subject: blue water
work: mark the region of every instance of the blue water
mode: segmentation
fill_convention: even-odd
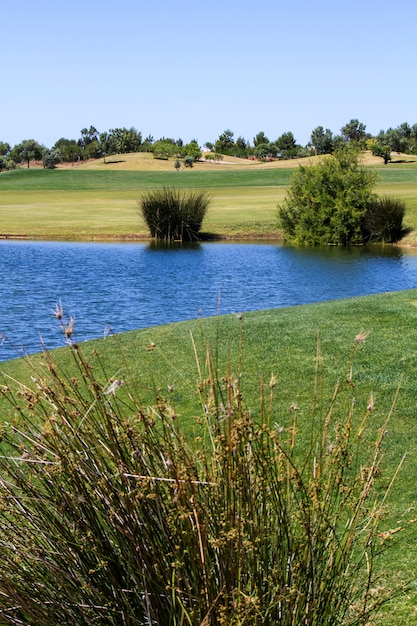
[[[386,247],[378,249],[352,248],[299,249],[272,244],[226,243],[205,243],[185,248],[160,248],[147,244],[120,244],[2,241],[0,245],[0,274],[2,286],[0,301],[0,332],[8,338],[0,347],[0,361],[40,350],[42,341],[49,349],[63,345],[62,333],[52,312],[58,302],[62,302],[67,317],[74,316],[76,337],[78,341],[102,336],[110,330],[117,332],[204,316],[286,306],[417,287],[417,256],[397,248]]]

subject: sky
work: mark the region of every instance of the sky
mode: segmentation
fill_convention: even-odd
[[[261,130],[273,141],[290,130],[301,145],[308,143],[312,130],[320,125],[336,134],[350,119],[358,119],[372,135],[405,122],[417,123],[417,73],[416,0],[256,0],[68,0],[60,3],[55,0],[1,0],[2,61],[0,67],[0,140],[14,145],[29,137],[50,148],[60,138],[79,139],[81,129],[92,125],[100,132],[119,127],[132,127],[155,138],[168,137],[185,141],[214,142],[226,128],[250,141]]]

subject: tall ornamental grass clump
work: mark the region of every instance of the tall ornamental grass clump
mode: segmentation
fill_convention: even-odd
[[[377,241],[388,243],[394,243],[401,239],[403,232],[403,220],[405,213],[405,203],[400,199],[392,198],[388,196],[375,198],[368,206],[363,223],[364,240],[368,242]]]
[[[197,239],[205,216],[211,201],[209,196],[204,190],[181,190],[174,187],[165,187],[158,189],[152,190],[144,194],[139,201],[142,216],[150,231],[151,236],[160,241],[170,242],[175,241],[192,241]]]
[[[44,366],[33,370],[30,384],[4,378],[1,391],[15,409],[15,420],[2,425],[0,472],[0,623],[54,626],[58,624],[159,625],[291,625],[328,626],[363,624],[387,597],[375,593],[374,561],[383,548],[380,533],[388,487],[381,490],[378,480],[386,423],[371,442],[366,428],[372,405],[356,409],[351,397],[351,359],[324,414],[314,409],[309,424],[298,425],[297,407],[280,408],[275,376],[260,385],[260,405],[255,415],[246,410],[240,387],[242,371],[219,374],[209,346],[204,359],[196,357],[198,376],[196,391],[201,399],[201,411],[193,428],[185,430],[176,408],[159,393],[153,406],[142,406],[134,387],[108,375],[99,360],[87,363],[79,346],[73,342],[70,347],[77,373],[66,374],[52,356],[45,352]],[[361,336],[354,344],[351,358],[362,342]],[[72,324],[66,326],[67,336],[72,333]]]

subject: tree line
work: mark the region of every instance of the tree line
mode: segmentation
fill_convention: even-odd
[[[258,132],[251,142],[240,135],[235,139],[234,133],[229,129],[224,130],[214,142],[208,141],[204,144],[207,159],[221,159],[222,155],[263,160],[300,158],[315,155],[332,154],[341,147],[353,142],[361,148],[371,150],[374,155],[381,157],[386,164],[390,161],[392,152],[415,154],[417,150],[417,123],[411,125],[406,122],[396,127],[380,131],[375,137],[366,132],[366,126],[357,119],[352,119],[341,128],[339,134],[335,134],[329,129],[318,125],[312,132],[308,143],[304,146],[299,144],[291,131],[285,132],[273,141],[262,131]],[[6,142],[0,141],[0,171],[14,168],[23,163],[29,168],[31,160],[42,161],[44,168],[53,168],[58,164],[64,162],[73,162],[106,157],[112,155],[139,152],[152,152],[155,158],[163,159],[176,158],[176,168],[179,163],[178,159],[182,158],[185,166],[192,166],[194,161],[202,158],[202,149],[196,138],[185,144],[181,139],[163,137],[155,140],[152,134],[143,139],[142,133],[135,128],[115,128],[101,133],[93,126],[81,129],[79,139],[59,138],[50,149],[33,139],[26,139],[12,147]]]

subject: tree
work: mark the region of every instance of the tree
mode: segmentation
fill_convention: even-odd
[[[95,127],[90,125],[90,129],[84,128],[80,131],[81,135],[80,144],[82,147],[86,147],[86,146],[94,141],[98,140],[99,133]]]
[[[185,155],[183,159],[184,167],[192,168],[194,165],[195,159],[190,155]]]
[[[270,142],[269,138],[267,137],[263,131],[261,131],[257,133],[257,135],[253,138],[253,142],[254,148],[262,144],[269,144]]]
[[[385,166],[391,159],[391,148],[389,144],[379,140],[375,140],[372,144],[371,151],[374,156],[381,157],[384,161]]]
[[[282,158],[286,159],[293,158],[297,155],[298,147],[295,139],[293,133],[290,131],[284,133],[277,139],[275,143],[277,150],[278,155]]]
[[[250,146],[248,141],[244,138],[244,137],[240,136],[236,139],[234,153],[237,157],[241,158],[245,158],[249,155],[248,154]]]
[[[144,140],[141,147],[141,151],[146,152],[151,151],[151,146],[152,146],[154,142],[154,138],[150,133]]]
[[[200,147],[195,139],[194,139],[184,146],[183,147],[181,152],[184,157],[188,156],[192,158],[194,162],[202,158],[202,152]]]
[[[90,129],[84,128],[80,131],[81,137],[78,142],[78,144],[82,149],[82,155],[83,159],[96,158],[100,157],[102,152],[99,142],[99,133],[94,126],[90,126]]]
[[[5,156],[9,153],[11,149],[10,145],[6,142],[1,142],[0,140],[0,156]]]
[[[121,128],[110,129],[107,135],[107,142],[110,149],[106,153],[123,154],[137,152],[139,152],[142,144],[142,134],[133,127],[129,129],[123,127]],[[100,135],[101,140],[102,135]]]
[[[410,143],[409,147],[410,153],[414,153],[415,147],[416,149],[417,139],[417,124],[413,124],[411,128],[410,139]]]
[[[161,159],[166,160],[175,155],[179,152],[178,148],[175,143],[172,139],[160,139],[155,142],[150,146],[149,150],[152,151],[155,159]]]
[[[77,141],[73,139],[61,138],[55,142],[53,148],[60,151],[62,158],[63,162],[73,162],[82,158],[82,154],[83,152],[81,147]]]
[[[45,148],[42,155],[42,160],[44,168],[49,169],[54,169],[58,163],[62,163],[62,156],[60,151],[56,148],[48,149]]]
[[[263,160],[269,157],[276,156],[277,149],[275,145],[269,142],[265,143],[261,143],[256,145],[253,152],[258,159]]]
[[[11,158],[6,155],[0,155],[0,173],[4,170],[8,170],[15,169],[16,167],[16,163]]]
[[[403,134],[399,128],[394,129],[390,128],[385,132],[381,131],[378,136],[378,139],[380,142],[390,146],[391,150],[399,153],[407,151],[409,144],[408,137]]]
[[[41,160],[44,147],[33,139],[26,139],[12,148],[11,155],[12,157],[17,163],[26,162],[28,169],[30,166],[30,160]]]
[[[323,126],[318,126],[312,131],[311,136],[311,144],[313,147],[316,155],[329,154],[333,152],[334,148],[333,136],[332,132],[328,129],[324,130]]]
[[[376,198],[373,188],[376,182],[376,174],[359,163],[359,152],[355,147],[346,146],[315,165],[302,166],[293,174],[287,195],[284,201],[279,207],[279,219],[286,239],[298,243],[313,245],[340,244],[345,245],[364,242],[363,225],[368,208]]]
[[[229,128],[221,134],[217,140],[214,145],[215,152],[223,154],[233,155],[235,147],[234,139],[233,141],[234,134]]]
[[[363,147],[366,137],[366,126],[362,123],[360,123],[357,119],[353,119],[343,127],[341,129],[342,136],[344,137],[347,142],[355,142]]]

